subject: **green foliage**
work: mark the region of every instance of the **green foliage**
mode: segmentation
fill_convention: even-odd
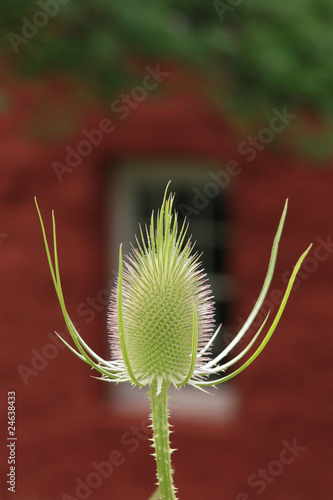
[[[199,0],[126,0],[70,0],[62,6],[55,0],[12,0],[0,4],[1,29],[0,42],[4,56],[16,68],[33,75],[58,70],[71,73],[90,85],[109,94],[129,83],[130,75],[124,61],[134,57],[177,62],[192,67],[212,80],[220,97],[246,112],[256,109],[260,103],[264,106],[294,104],[315,110],[322,114],[331,114],[333,105],[333,3],[329,0],[268,1],[262,0],[240,1],[238,6],[234,0],[206,2]],[[21,36],[25,18],[32,21],[42,5],[53,4],[59,11],[28,40],[19,44],[15,53],[8,37],[9,32]]]
[[[262,0],[254,0],[245,3],[239,10],[239,32],[237,51],[232,62],[243,92],[250,98],[250,94],[254,91],[271,101],[285,103],[291,100],[304,106],[316,109],[323,113],[332,111],[333,69],[332,49],[333,45],[333,4],[328,0],[299,0],[295,2],[284,0],[277,2],[269,2]]]

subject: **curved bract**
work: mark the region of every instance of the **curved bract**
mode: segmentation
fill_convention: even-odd
[[[301,255],[289,280],[282,302],[268,331],[253,354],[238,369],[224,377],[212,381],[206,380],[208,376],[220,373],[245,357],[261,333],[268,319],[269,313],[262,325],[242,352],[226,363],[220,363],[238,344],[250,328],[264,301],[272,279],[281,235],[286,215],[288,200],[285,205],[273,244],[267,272],[262,289],[252,311],[239,332],[224,350],[213,359],[209,359],[210,348],[220,329],[213,334],[213,299],[207,279],[190,239],[185,240],[187,228],[184,223],[178,230],[177,212],[172,212],[174,195],[167,196],[166,190],[161,208],[155,220],[152,212],[150,227],[143,232],[140,227],[141,239],[136,240],[137,246],[127,258],[124,271],[121,246],[119,256],[119,274],[116,286],[111,295],[109,326],[114,359],[110,361],[103,359],[90,349],[76,330],[67,312],[62,291],[57,253],[55,217],[52,211],[54,265],[51,255],[40,210],[35,199],[41,225],[47,257],[54,285],[65,321],[74,343],[74,347],[63,341],[71,351],[101,374],[103,379],[112,382],[129,382],[138,386],[149,385],[156,381],[158,394],[164,382],[179,387],[188,384],[198,388],[215,385],[230,379],[250,365],[263,349],[274,332],[285,307],[298,271],[311,246]]]
[[[52,260],[50,251],[43,222],[36,198],[35,202],[41,225],[48,263],[56,292],[65,322],[74,343],[75,348],[69,345],[61,336],[57,335],[70,350],[77,356],[101,374],[108,380],[117,382],[124,381],[128,382],[131,381],[130,377],[123,363],[107,361],[98,356],[84,341],[74,326],[67,312],[64,300],[61,284],[58,261],[56,237],[56,227],[54,213],[52,210],[53,238],[54,265]]]
[[[154,456],[156,461],[159,488],[152,497],[162,500],[176,500],[171,463],[170,432],[168,420],[168,388],[172,383],[177,389],[188,384],[201,390],[224,382],[236,376],[252,363],[268,343],[280,319],[292,289],[297,273],[311,246],[300,256],[291,275],[279,308],[266,334],[258,341],[269,319],[269,312],[258,330],[243,350],[227,362],[221,362],[241,341],[250,328],[264,301],[272,279],[280,240],[287,209],[287,200],[284,208],[273,244],[267,272],[261,292],[248,318],[236,336],[224,350],[214,358],[210,359],[211,347],[219,332],[219,326],[213,335],[214,306],[213,299],[206,275],[193,248],[190,238],[186,239],[187,227],[185,221],[179,230],[177,213],[173,211],[173,195],[167,196],[167,186],[161,208],[155,219],[152,212],[150,227],[140,231],[141,237],[123,265],[122,246],[119,253],[119,273],[116,285],[111,294],[109,317],[108,323],[112,350],[112,361],[104,360],[87,345],[75,328],[67,312],[62,290],[57,253],[55,218],[52,211],[53,237],[53,261],[50,251],[41,214],[36,200],[36,205],[41,225],[46,252],[53,282],[67,327],[73,340],[74,346],[61,339],[72,352],[102,375],[101,379],[111,382],[129,382],[140,387],[148,385],[151,400]],[[242,360],[241,367],[221,377],[222,372]],[[245,357],[257,342],[260,343],[244,362]],[[210,375],[218,376],[213,380],[209,379]]]

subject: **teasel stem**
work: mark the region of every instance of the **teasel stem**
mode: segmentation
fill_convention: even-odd
[[[151,402],[151,414],[153,434],[152,440],[155,451],[154,455],[156,463],[160,500],[176,500],[176,493],[173,481],[173,472],[171,464],[171,454],[173,450],[170,447],[170,430],[168,418],[168,385],[164,380],[159,394],[156,380],[150,385],[149,394]]]

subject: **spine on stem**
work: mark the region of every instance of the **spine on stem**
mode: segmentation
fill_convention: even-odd
[[[164,382],[159,394],[157,394],[157,381],[150,386],[149,392],[151,403],[151,414],[153,434],[152,440],[155,451],[154,455],[156,462],[157,476],[160,494],[160,500],[176,500],[176,493],[173,481],[173,472],[171,464],[171,456],[172,450],[170,446],[170,430],[168,418],[168,384]]]

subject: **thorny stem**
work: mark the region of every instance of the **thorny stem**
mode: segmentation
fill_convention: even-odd
[[[170,431],[168,419],[168,385],[165,381],[162,386],[161,392],[157,395],[157,383],[155,380],[150,387],[149,394],[151,402],[151,415],[153,432],[153,436],[152,440],[155,451],[154,455],[156,460],[157,476],[160,494],[160,500],[176,500],[175,489],[172,476],[173,472],[171,465],[171,455],[172,451],[170,447]]]

